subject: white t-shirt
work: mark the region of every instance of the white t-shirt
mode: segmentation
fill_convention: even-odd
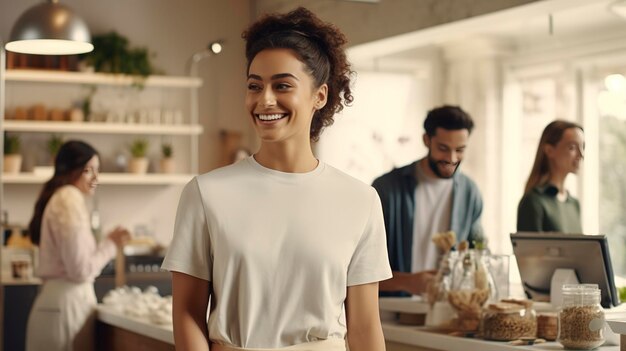
[[[452,198],[453,179],[436,178],[427,176],[422,169],[421,162],[418,162],[416,168],[418,184],[415,190],[415,210],[413,236],[412,272],[417,272],[425,270],[431,270],[437,268],[437,253],[436,248],[431,239],[433,235],[439,232],[448,231],[450,227],[450,221]]]
[[[163,265],[166,270],[181,272],[213,282],[215,308],[210,314],[208,324],[209,336],[212,341],[247,348],[279,348],[311,341],[345,337],[346,329],[344,303],[348,286],[380,281],[391,277],[381,203],[375,189],[321,162],[315,170],[307,173],[287,173],[265,168],[250,157],[234,164],[194,178],[183,190],[177,213],[174,237]]]

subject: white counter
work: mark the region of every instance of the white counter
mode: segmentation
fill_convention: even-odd
[[[470,350],[491,351],[517,351],[564,350],[558,342],[551,342],[530,346],[513,346],[503,342],[486,341],[479,339],[456,337],[430,331],[424,327],[408,326],[389,321],[383,321],[383,330],[386,341],[429,349],[451,351],[466,351]],[[172,326],[160,326],[143,319],[129,317],[106,306],[98,305],[98,319],[104,323],[171,344],[174,343]],[[604,346],[595,350],[602,351],[619,351],[620,346]],[[404,303],[401,301],[391,301],[383,302],[387,304]],[[413,305],[416,301],[408,302]]]
[[[563,350],[563,348],[558,342],[550,342],[529,346],[512,346],[505,342],[486,341],[479,339],[465,338],[446,335],[429,331],[424,327],[420,327],[399,325],[391,322],[383,322],[383,329],[385,340],[402,344],[420,347],[428,349],[451,351],[466,351],[470,350],[491,351],[496,351],[551,350]],[[605,346],[595,349],[599,351],[619,351],[620,346]]]
[[[113,326],[117,327],[145,336],[174,345],[173,331],[172,326],[157,325],[145,319],[134,318],[127,316],[120,312],[104,305],[98,305],[97,309],[98,313],[98,319],[103,322]]]

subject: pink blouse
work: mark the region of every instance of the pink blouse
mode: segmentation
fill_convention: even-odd
[[[116,254],[116,247],[112,240],[106,239],[98,244],[93,235],[91,229],[88,209],[83,195],[78,188],[72,185],[67,185],[60,188],[53,194],[44,211],[41,228],[41,234],[39,250],[39,260],[37,275],[43,279],[60,278],[76,282],[82,282],[93,281],[100,273],[103,268]]]

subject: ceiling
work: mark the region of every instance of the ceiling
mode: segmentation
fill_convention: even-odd
[[[598,38],[607,37],[626,36],[626,20],[609,9],[616,0],[544,0],[501,11],[396,36],[356,46],[349,49],[350,58],[355,62],[377,59],[419,57],[426,48],[467,41],[471,38],[487,38],[505,41],[518,49],[527,51],[540,48],[555,41],[565,42],[570,41],[598,40]]]

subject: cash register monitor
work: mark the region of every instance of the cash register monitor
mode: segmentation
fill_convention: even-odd
[[[571,234],[548,232],[518,232],[511,235],[512,246],[518,265],[524,289],[528,297],[535,300],[549,301],[551,281],[554,271],[559,268],[570,269],[574,270],[580,283],[597,284],[601,291],[601,305],[606,308],[616,306],[620,303],[614,282],[614,278],[607,239],[605,235],[593,235]]]

